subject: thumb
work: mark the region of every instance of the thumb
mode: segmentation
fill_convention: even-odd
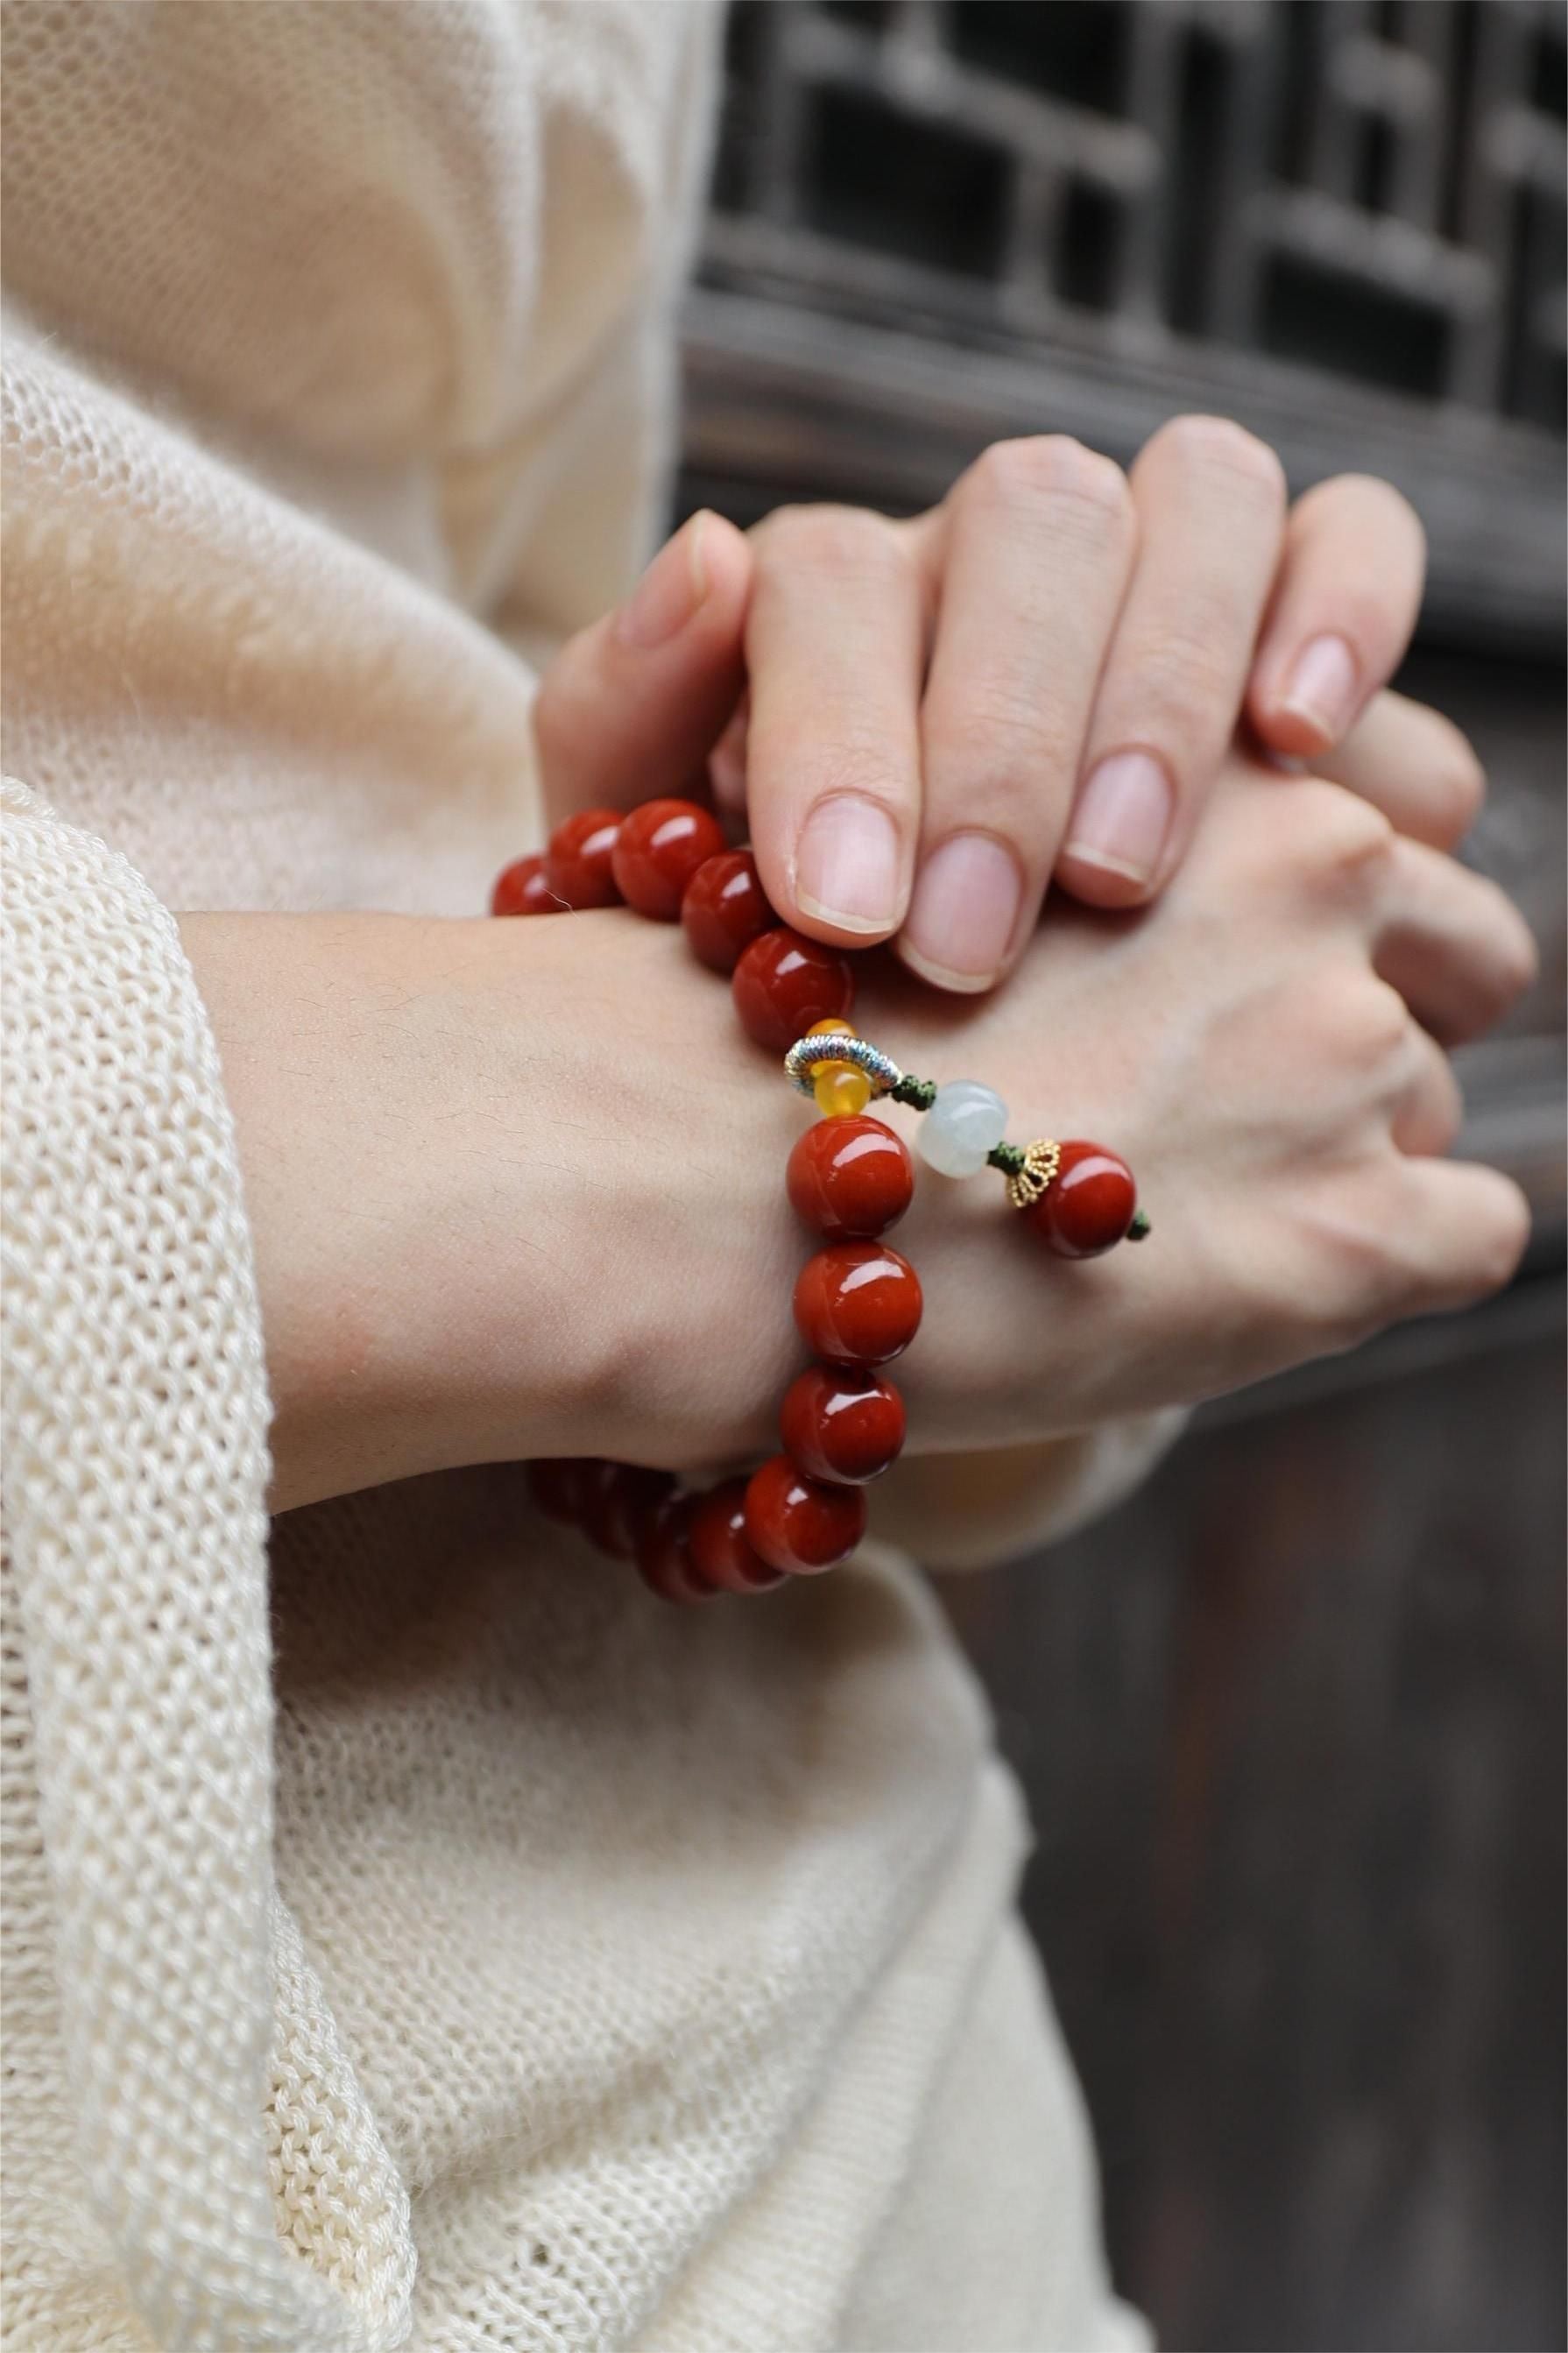
[[[567,641],[544,674],[533,706],[534,729],[548,821],[587,807],[625,808],[657,795],[690,793],[702,780],[707,756],[731,717],[742,692],[744,620],[752,572],[749,543],[732,524],[706,509],[692,516],[662,547],[624,604]]]

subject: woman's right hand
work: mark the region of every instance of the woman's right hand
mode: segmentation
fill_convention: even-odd
[[[223,1054],[253,1228],[274,1407],[275,1507],[460,1462],[584,1452],[677,1466],[728,1460],[771,1447],[777,1398],[801,1355],[788,1311],[793,1276],[811,1247],[784,1201],[783,1166],[805,1109],[740,1030],[721,985],[691,960],[680,932],[615,912],[525,923],[319,916],[188,916],[181,925]],[[1034,940],[1007,991],[955,1008],[879,957],[863,970],[857,1024],[921,1076],[984,1078],[1012,1106],[1012,1137],[1089,1135],[1126,1154],[1155,1226],[1150,1241],[1086,1266],[1049,1258],[1006,1208],[998,1177],[956,1185],[924,1173],[897,1243],[915,1261],[926,1293],[923,1329],[899,1369],[916,1451],[1047,1439],[1117,1413],[1204,1397],[1354,1341],[1397,1318],[1474,1301],[1509,1279],[1528,1231],[1523,1198],[1495,1171],[1442,1162],[1459,1119],[1457,1088],[1440,1047],[1489,1027],[1531,976],[1533,955],[1523,923],[1494,887],[1412,840],[1342,787],[1231,764],[1188,862],[1154,908],[1117,921],[1064,909]]]

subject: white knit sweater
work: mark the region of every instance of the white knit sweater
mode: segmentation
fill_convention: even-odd
[[[915,1573],[889,1555],[757,1605],[672,1613],[531,1515],[515,1468],[426,1480],[266,1523],[268,1395],[244,1206],[217,1055],[168,908],[480,910],[491,872],[536,830],[522,644],[548,643],[619,594],[655,529],[669,435],[670,311],[700,186],[715,20],[649,0],[5,1],[5,683],[6,795],[4,2255],[7,2340],[17,2348],[645,2348],[645,2353],[993,2353],[1142,2343],[1104,2287],[1079,2106],[1011,1901],[1026,1833],[975,1692]]]

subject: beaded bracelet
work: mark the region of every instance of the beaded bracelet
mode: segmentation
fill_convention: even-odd
[[[1037,1236],[1058,1255],[1086,1259],[1149,1231],[1126,1163],[1094,1143],[1041,1139],[1021,1147],[1005,1142],[1006,1104],[980,1082],[915,1079],[848,1025],[855,984],[848,959],[777,923],[749,850],[728,849],[713,815],[689,801],[656,798],[627,814],[589,810],[558,827],[545,853],[518,859],[497,878],[490,907],[495,915],[543,914],[626,903],[655,920],[679,921],[699,960],[730,978],[734,1005],[750,1038],[784,1057],[786,1077],[824,1115],[792,1147],[785,1176],[790,1204],[825,1242],[801,1271],[793,1293],[795,1324],[819,1361],[795,1377],[781,1403],[783,1449],[754,1472],[700,1493],[677,1493],[673,1474],[607,1461],[559,1459],[530,1464],[531,1490],[546,1515],[580,1527],[605,1552],[633,1560],[653,1591],[678,1603],[771,1588],[791,1575],[816,1575],[849,1556],[866,1532],[866,1485],[890,1467],[904,1443],[904,1403],[884,1370],[915,1338],[923,1303],[915,1270],[882,1239],[913,1198],[913,1165],[903,1140],[866,1109],[882,1095],[924,1113],[918,1147],[930,1167],[954,1177],[994,1167]]]

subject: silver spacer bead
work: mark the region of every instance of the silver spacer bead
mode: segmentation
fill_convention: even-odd
[[[810,1098],[813,1094],[812,1067],[829,1060],[854,1064],[871,1080],[874,1095],[887,1094],[904,1076],[900,1065],[878,1047],[857,1035],[834,1035],[800,1038],[784,1056],[784,1073],[795,1090]]]

